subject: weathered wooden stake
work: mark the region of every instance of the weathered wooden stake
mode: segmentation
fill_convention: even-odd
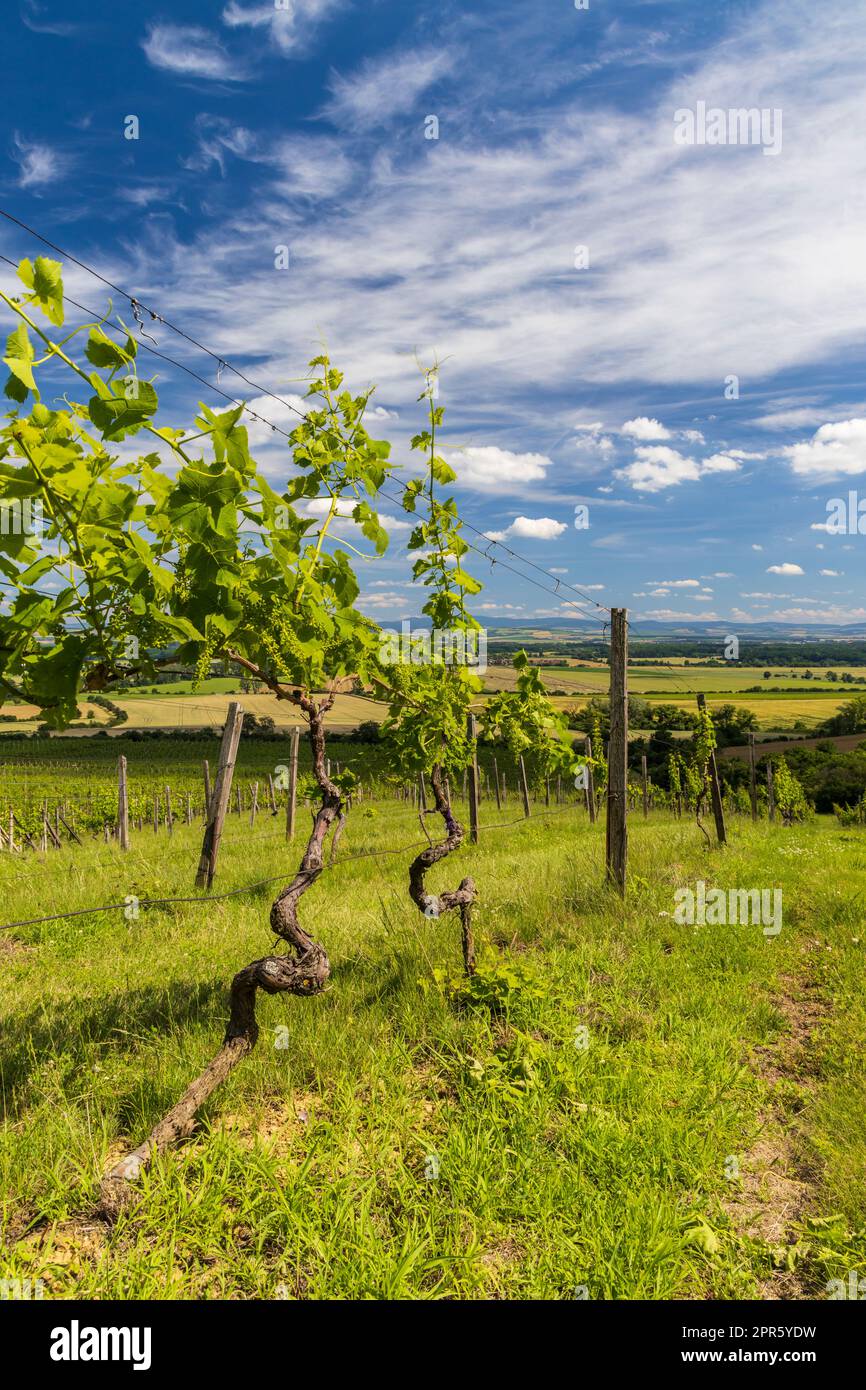
[[[626,890],[628,845],[627,836],[628,748],[628,706],[627,667],[628,663],[627,610],[622,607],[611,610],[610,687],[610,735],[608,749],[608,773],[606,863],[608,878],[623,896]]]
[[[591,824],[595,823],[597,818],[597,812],[592,761],[592,740],[588,735],[585,740],[585,746],[587,762],[586,767],[587,781],[585,791],[587,808]]]
[[[470,741],[470,764],[468,770],[469,793],[470,843],[477,844],[479,840],[479,825],[478,821],[479,801],[479,781],[477,755],[477,731],[476,720],[474,714],[468,714],[467,719],[467,734]]]
[[[502,802],[499,773],[497,760],[494,756],[493,763],[493,777],[496,796],[497,810],[501,811],[502,807]]]
[[[768,815],[770,823],[775,821],[775,812],[776,806],[775,801],[774,778],[774,772],[772,762],[768,761],[767,770],[768,802]]]
[[[749,764],[751,815],[752,821],[756,822],[758,818],[758,804],[756,770],[756,760],[755,737],[754,733],[749,733]]]
[[[521,754],[519,757],[519,771],[524,808],[525,817],[527,818],[531,815],[530,806],[529,791],[524,761]]]
[[[127,851],[129,847],[129,811],[127,777],[127,760],[125,756],[121,755],[118,760],[118,839],[121,850]]]
[[[300,732],[299,728],[292,729],[287,808],[286,831],[286,838],[290,841],[294,838],[295,830],[297,783],[298,763],[298,755]]]
[[[239,702],[230,702],[221,745],[216,781],[208,809],[208,816],[196,881],[196,887],[210,889],[213,882],[223,825],[228,807],[244,712]]]
[[[648,817],[649,808],[648,787],[647,760],[646,755],[642,755],[642,782],[643,804],[643,812],[644,818]]]
[[[211,795],[211,789],[209,763],[208,759],[203,759],[204,790],[204,816],[206,822],[207,818]]]

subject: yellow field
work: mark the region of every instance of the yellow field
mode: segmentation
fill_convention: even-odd
[[[218,727],[224,722],[228,705],[233,698],[240,700],[244,710],[259,717],[266,716],[272,717],[278,727],[291,727],[304,722],[297,708],[287,701],[279,701],[270,694],[232,696],[225,694],[154,697],[130,700],[116,699],[116,703],[128,713],[129,718],[123,729],[151,727]],[[354,727],[365,720],[384,718],[385,707],[354,695],[338,695],[328,719],[329,725],[339,727]]]
[[[738,709],[749,709],[757,715],[759,729],[770,731],[791,729],[797,720],[812,729],[836,713],[843,698],[823,697],[770,697],[731,695],[727,696],[707,696],[707,705],[711,712],[722,705],[729,704]],[[671,704],[694,713],[696,702],[693,696],[672,691],[670,695],[644,697],[650,706]],[[552,702],[558,709],[582,708],[591,696],[585,694],[578,697],[553,697]]]

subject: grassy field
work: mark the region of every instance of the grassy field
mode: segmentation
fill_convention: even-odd
[[[721,666],[702,667],[660,662],[658,666],[632,666],[629,670],[629,688],[633,694],[660,693],[673,700],[687,692],[741,692],[754,686],[763,687],[782,686],[807,695],[814,690],[839,694],[840,699],[850,698],[852,692],[865,687],[824,680],[824,672],[815,671],[813,679],[803,679],[803,667],[775,667],[769,680],[762,679],[766,667]],[[547,686],[587,693],[606,693],[609,685],[609,667],[605,664],[574,664],[541,667]],[[511,667],[489,666],[484,681],[490,689],[514,689],[515,673]],[[866,677],[866,668],[834,666],[827,669],[861,678]]]
[[[93,1215],[98,1176],[109,1160],[142,1137],[220,1045],[232,973],[271,947],[267,919],[274,884],[234,898],[143,910],[138,921],[103,912],[3,933],[2,1277],[43,1278],[46,1296],[118,1298],[628,1298],[826,1297],[826,1280],[866,1269],[864,1226],[866,984],[863,969],[864,837],[825,820],[788,831],[735,820],[728,851],[708,853],[693,822],[633,819],[630,894],[625,906],[602,885],[604,829],[575,808],[489,832],[431,875],[435,889],[471,871],[481,891],[476,926],[485,951],[477,999],[447,985],[460,963],[456,923],[425,921],[408,902],[405,877],[418,820],[392,801],[352,812],[336,865],[304,899],[303,919],[331,953],[332,983],[322,998],[260,1000],[261,1042],[207,1106],[198,1135],[160,1161],[142,1185],[143,1202],[111,1229]],[[200,828],[179,826],[172,837],[136,836],[129,855],[103,843],[28,856],[0,855],[4,921],[156,894],[189,895]],[[782,887],[785,926],[773,940],[756,927],[687,927],[674,923],[674,890],[702,879],[715,886]],[[235,821],[226,832],[218,891],[283,874],[296,858],[276,835],[247,835]],[[487,824],[517,815],[513,800],[503,815],[484,803]]]

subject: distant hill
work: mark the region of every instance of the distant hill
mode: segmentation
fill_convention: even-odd
[[[734,621],[661,621],[635,617],[631,625],[631,638],[638,639],[642,637],[723,638],[732,632],[744,640],[755,638],[794,642],[819,638],[827,640],[854,641],[866,639],[866,621],[845,625],[821,624],[791,624],[771,622],[738,623]],[[501,618],[487,625],[488,638],[513,638],[521,633],[531,634],[552,633],[559,635],[575,633],[582,637],[600,635],[603,618],[601,614],[597,619],[584,619],[569,617],[544,618],[534,622],[523,619]],[[403,617],[384,618],[377,614],[377,620],[383,628],[400,629]],[[429,628],[429,618],[414,615],[409,620],[413,629]]]

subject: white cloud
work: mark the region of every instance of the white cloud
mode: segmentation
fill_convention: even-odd
[[[358,525],[352,517],[352,511],[355,504],[351,498],[340,501],[335,518],[327,533],[336,537],[351,535],[353,531],[359,535]],[[327,516],[331,503],[328,497],[303,500],[295,505],[299,515],[319,520]],[[413,529],[413,523],[402,518],[379,512],[379,519],[382,526],[389,534],[406,532]]]
[[[673,581],[668,580],[658,581],[647,581],[648,583],[660,585],[666,588],[701,588],[699,581],[695,579],[685,579]]]
[[[818,573],[822,576],[829,577],[843,577],[843,573],[832,569],[821,569]]]
[[[635,450],[636,461],[615,472],[615,476],[628,481],[636,491],[656,492],[668,487],[676,486],[685,481],[696,481],[700,476],[699,467],[693,459],[687,458],[668,446],[640,446]]]
[[[548,540],[555,539],[567,529],[566,525],[551,518],[544,517],[538,518],[529,518],[519,515],[504,531],[489,531],[485,533],[488,539],[499,541],[503,541],[510,538],[519,538]]]
[[[615,471],[615,476],[627,480],[636,491],[655,492],[687,482],[695,481],[706,475],[738,471],[741,466],[741,459],[761,456],[746,454],[736,450],[730,450],[712,455],[705,460],[697,461],[666,445],[641,445],[635,448],[635,462]],[[657,422],[647,422],[651,427]]]
[[[52,182],[61,172],[61,163],[58,153],[46,145],[27,141],[16,134],[14,138],[14,156],[20,167],[19,186],[23,188],[37,187],[42,184]]]
[[[726,453],[717,453],[702,461],[700,468],[702,473],[713,473],[738,471],[741,467],[741,463],[731,452]]]
[[[670,431],[654,418],[642,417],[636,417],[622,424],[620,432],[624,435],[641,441],[656,440],[665,440],[671,437]]]
[[[829,478],[866,472],[866,418],[854,418],[849,420],[823,424],[816,432],[811,440],[785,448],[783,452],[791,461],[793,473],[803,476]]]
[[[394,610],[399,609],[403,614],[406,610],[407,603],[411,602],[406,595],[395,591],[381,593],[361,595],[358,601],[361,608],[380,608]]]
[[[460,485],[473,488],[500,490],[510,484],[522,484],[545,479],[546,470],[552,466],[552,460],[545,455],[534,453],[516,453],[494,446],[469,446],[449,456],[449,462],[457,474],[457,480]]]
[[[189,77],[228,81],[242,81],[245,75],[238,60],[226,51],[215,34],[199,26],[164,23],[153,23],[141,45],[148,60],[155,67]]]
[[[696,615],[690,612],[668,609],[659,609],[655,610],[647,610],[643,616],[658,620],[675,621],[680,620],[695,621]],[[712,621],[718,618],[717,614],[713,612],[700,614],[700,621]]]
[[[781,564],[768,567],[766,572],[786,576],[804,575],[804,570],[798,565],[791,562],[786,562]]]
[[[772,621],[795,623],[817,623],[825,625],[831,625],[861,621],[866,618],[866,608],[846,608],[840,606],[817,609],[806,609],[798,607],[773,612],[767,616]]]
[[[366,61],[357,72],[348,77],[333,72],[329,83],[331,98],[322,113],[337,124],[359,130],[367,130],[386,124],[395,116],[412,111],[422,93],[445,76],[451,69],[454,60],[448,52],[434,48],[388,54],[381,58]]]
[[[774,411],[757,418],[754,422],[759,427],[770,430],[779,430],[803,427],[819,424],[825,417],[827,411],[808,406]]]
[[[266,3],[243,5],[233,0],[229,0],[222,14],[223,23],[230,28],[269,28],[268,40],[284,55],[293,54],[306,43],[316,25],[327,19],[345,0],[291,0],[287,7],[277,9],[273,0]]]
[[[312,403],[293,393],[285,393],[279,401],[269,396],[253,397],[247,401],[248,410],[261,418],[254,420],[248,412],[241,418],[247,429],[250,446],[273,445],[285,453],[287,466],[291,464],[291,442],[270,428],[271,423],[287,433],[295,429],[304,418]],[[223,389],[227,389],[233,378],[223,376]]]

